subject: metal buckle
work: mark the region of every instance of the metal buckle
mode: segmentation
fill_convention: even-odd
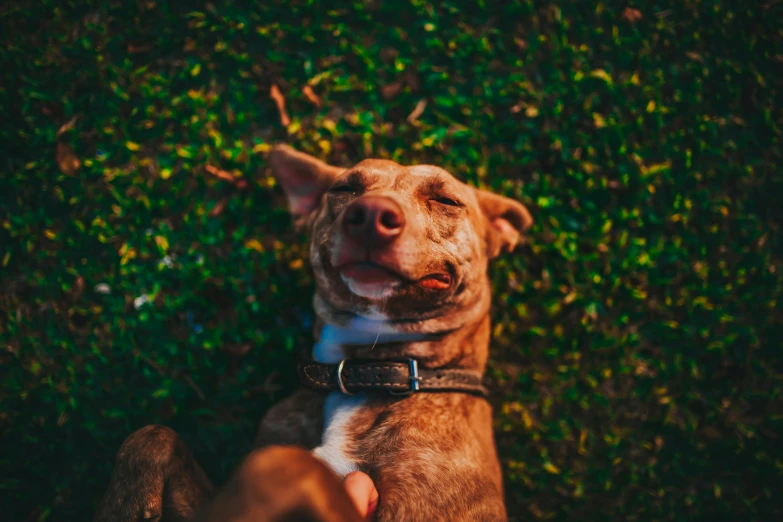
[[[344,359],[340,361],[337,370],[337,381],[341,392],[346,395],[355,395],[348,391],[345,386],[342,379],[342,373],[346,360]]]
[[[412,358],[405,358],[400,361],[407,361],[409,369],[410,375],[409,380],[410,384],[410,388],[408,390],[397,392],[389,390],[390,395],[409,395],[417,391],[419,391],[420,387],[419,382],[421,378],[418,373],[418,365],[416,360]]]

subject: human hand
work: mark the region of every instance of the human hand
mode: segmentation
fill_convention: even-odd
[[[349,496],[352,500],[359,514],[368,521],[371,521],[378,504],[379,496],[378,492],[371,478],[365,473],[359,471],[355,471],[348,474],[344,479],[343,484]]]

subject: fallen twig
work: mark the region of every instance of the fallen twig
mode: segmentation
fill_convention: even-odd
[[[205,170],[209,173],[225,181],[233,183],[237,180],[234,175],[229,172],[211,165],[205,165]]]
[[[68,131],[74,128],[75,124],[79,118],[79,114],[73,117],[59,128],[56,134],[56,138],[59,138],[63,134]]]
[[[414,123],[423,113],[427,105],[427,101],[425,99],[421,99],[417,104],[411,113],[408,115],[407,120],[410,123]]]
[[[287,127],[290,125],[291,121],[286,109],[285,104],[285,99],[279,88],[275,83],[270,89],[270,97],[276,104],[280,115],[280,119],[281,125]]]
[[[228,202],[228,198],[223,198],[212,208],[208,214],[209,217],[216,217],[220,215],[224,210]]]
[[[305,85],[302,90],[302,92],[306,99],[316,107],[321,107],[322,101],[315,93],[311,86]]]

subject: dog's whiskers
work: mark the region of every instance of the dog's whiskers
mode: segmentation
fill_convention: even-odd
[[[376,346],[380,336],[380,332],[383,325],[383,321],[379,321],[379,324],[377,334],[374,342],[370,349],[372,351],[375,347]],[[386,305],[388,301],[389,300],[385,299],[381,301],[381,306],[379,310],[379,314],[384,314]]]
[[[370,349],[371,350],[373,350],[375,347],[379,339],[381,329],[381,325],[379,325],[376,337],[374,342]]]

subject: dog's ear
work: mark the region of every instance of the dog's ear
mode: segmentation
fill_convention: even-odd
[[[533,220],[527,208],[518,201],[484,190],[474,189],[480,208],[486,219],[485,223],[488,254],[490,258],[497,257],[502,251],[511,252],[520,242],[521,234],[531,227]]]
[[[345,170],[341,168],[331,166],[316,158],[307,154],[297,151],[289,146],[280,144],[274,147],[267,156],[267,160],[275,177],[281,185],[287,197],[290,211],[296,223],[305,218],[319,206],[323,195],[336,178]]]

